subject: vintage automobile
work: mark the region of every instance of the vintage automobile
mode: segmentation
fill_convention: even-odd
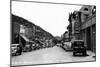
[[[36,46],[36,45],[35,41],[32,45],[32,50],[35,50]]]
[[[40,49],[45,47],[43,42],[42,42],[39,40],[35,40],[36,45],[35,43],[36,47],[36,49]]]
[[[66,51],[72,51],[72,47],[71,49],[72,43],[70,42],[66,42],[66,41],[62,43],[62,48]]]
[[[62,41],[61,40],[57,40],[57,42],[56,46],[61,47],[62,47]]]
[[[23,47],[23,52],[28,52],[32,51],[32,44],[28,43],[27,42],[24,48]]]
[[[21,55],[22,53],[22,47],[18,44],[12,44],[11,47],[11,55],[14,56]]]
[[[86,52],[86,47],[84,45],[84,41],[82,40],[75,40],[72,44],[73,52],[73,56],[86,56],[87,55]]]

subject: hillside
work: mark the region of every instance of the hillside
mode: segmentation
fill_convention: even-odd
[[[27,34],[29,35],[27,36],[30,36],[31,33],[32,35],[35,31],[35,34],[30,37],[40,38],[44,39],[42,38],[49,39],[56,39],[51,35],[53,34],[51,34],[40,27],[41,26],[36,25],[33,23],[23,18],[12,14],[12,17],[11,15],[12,21],[11,19],[12,23],[12,32],[16,30],[18,30],[16,29],[20,30],[19,27],[20,29],[20,25],[22,25],[26,27],[27,28],[31,28],[29,29],[28,29],[28,33],[30,29],[32,30],[32,32]],[[33,29],[34,26],[35,29]],[[15,28],[15,29],[14,30],[14,28]],[[14,32],[14,33],[15,33],[16,32]],[[19,32],[18,31],[18,33],[19,33]]]

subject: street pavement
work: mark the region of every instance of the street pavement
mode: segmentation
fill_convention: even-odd
[[[94,53],[90,52],[92,51],[87,51],[87,52],[89,56],[83,57],[74,57],[72,52],[67,51],[69,52],[67,52],[62,49],[62,48],[56,46],[51,48],[46,48],[34,51],[23,53],[23,54],[19,56],[15,56],[11,58],[11,62],[12,66],[19,65],[28,65],[32,64],[30,65],[35,64],[41,64],[56,63],[70,62],[74,62],[87,61],[95,61],[95,58],[91,57],[94,56]]]

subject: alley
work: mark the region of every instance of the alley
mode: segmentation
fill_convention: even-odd
[[[23,53],[22,55],[18,56],[16,56],[12,57],[12,61],[11,59],[12,63],[12,66],[15,65],[13,66],[18,65],[23,65],[38,64],[44,64],[47,63],[45,64],[50,63],[57,63],[68,62],[72,62],[87,61],[94,61],[95,59],[91,56],[95,55],[93,53],[88,51],[89,52],[87,52],[89,56],[83,57],[74,57],[72,54],[72,52],[67,52],[62,49],[62,48],[55,46],[56,47],[46,48],[34,51]]]

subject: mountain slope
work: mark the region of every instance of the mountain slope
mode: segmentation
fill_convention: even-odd
[[[30,28],[30,29],[28,29],[28,36],[30,36],[30,34],[32,34],[32,36],[31,37],[35,37],[35,38],[42,38],[42,39],[45,38],[45,39],[55,39],[52,35],[53,35],[43,29],[40,26],[36,25],[33,23],[23,18],[12,14],[11,18],[12,20],[11,21],[12,21],[12,32],[16,30],[19,29],[18,31],[18,34],[20,32],[20,25],[22,25],[25,26],[26,28]],[[29,30],[31,29],[32,32],[29,33]],[[34,32],[36,33],[33,35]],[[34,30],[33,28],[35,28]],[[13,32],[16,33],[16,32]],[[18,26],[17,26],[18,25]],[[16,26],[16,27],[15,26]],[[15,29],[14,29],[15,28]]]

